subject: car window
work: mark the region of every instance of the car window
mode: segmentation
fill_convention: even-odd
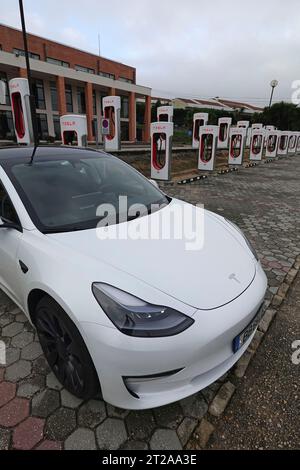
[[[123,196],[127,197],[127,205],[126,209],[137,204],[141,204],[152,212],[153,205],[165,206],[169,203],[168,198],[144,177],[132,168],[114,157],[99,156],[91,158],[77,158],[75,154],[68,159],[65,158],[47,161],[43,160],[35,160],[34,164],[17,164],[12,167],[12,179],[30,215],[40,230],[45,233],[56,231],[68,231],[95,228],[100,219],[97,215],[97,209],[103,205],[109,205],[113,207],[118,218],[117,222],[126,220],[127,214],[119,204],[119,198]]]
[[[0,182],[0,216],[2,220],[6,222],[10,222],[15,224],[19,224],[19,220],[17,214],[11,201],[1,181]]]

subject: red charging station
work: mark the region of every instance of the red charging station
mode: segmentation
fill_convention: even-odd
[[[26,144],[28,145],[34,142],[33,136],[32,121],[31,117],[30,104],[30,96],[28,80],[24,78],[14,78],[9,81],[9,90],[15,131],[18,144]]]
[[[279,140],[277,154],[281,156],[286,156],[288,152],[288,147],[290,132],[288,131],[282,131],[279,136]]]
[[[173,118],[174,110],[173,106],[161,106],[157,108],[157,121],[160,122],[173,122]]]
[[[223,117],[218,120],[219,131],[218,138],[218,148],[221,149],[228,149],[230,130],[230,128],[232,124],[232,118],[228,117]]]
[[[202,171],[213,171],[215,166],[217,146],[219,133],[219,126],[200,126],[199,143],[199,150],[198,165],[198,169]]]
[[[121,98],[118,96],[108,96],[103,98],[102,106],[103,112],[103,118],[106,119],[109,127],[108,133],[103,136],[104,147],[106,151],[117,151],[121,149],[121,120],[120,122],[121,114]]]
[[[250,122],[246,120],[242,120],[237,122],[237,127],[241,128],[245,128],[246,130],[246,137],[245,146],[249,147],[250,146],[251,138],[251,134],[252,134],[250,126]]]
[[[288,147],[288,154],[292,154],[296,153],[297,145],[297,132],[290,132]]]
[[[60,122],[62,141],[63,145],[71,145],[81,147],[87,147],[87,120],[86,116],[82,115],[75,115],[71,114],[69,115],[65,115],[60,117]]]
[[[230,129],[229,152],[228,161],[229,165],[242,165],[244,156],[245,146],[246,146],[247,128],[245,127],[234,127]]]
[[[277,155],[278,148],[279,142],[280,132],[276,130],[269,130],[271,131],[267,131],[266,138],[266,154],[265,154],[267,158],[275,158]]]
[[[195,113],[193,116],[193,132],[192,147],[198,149],[199,147],[200,128],[203,126],[207,126],[209,116],[208,113]]]
[[[261,161],[262,159],[263,152],[264,146],[264,141],[265,131],[262,127],[258,129],[254,129],[252,130],[250,146],[250,157],[249,155],[250,160],[255,161]]]
[[[251,127],[252,130],[259,130],[264,128],[263,124],[261,123],[253,123]]]
[[[157,122],[151,124],[151,178],[161,180],[167,181],[171,179],[171,169],[172,149],[173,127],[174,127],[172,122]]]
[[[297,137],[296,152],[299,153],[300,153],[300,132],[297,132]]]
[[[242,120],[237,122],[237,127],[242,128],[248,129],[250,125],[250,122],[245,120]]]

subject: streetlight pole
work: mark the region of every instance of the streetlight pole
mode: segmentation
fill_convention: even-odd
[[[272,80],[270,84],[271,88],[271,93],[269,105],[269,109],[271,107],[272,103],[273,96],[275,87],[277,87],[278,83],[278,81],[276,80]]]
[[[33,90],[32,79],[30,65],[28,49],[27,36],[25,21],[24,11],[23,6],[23,0],[19,0],[19,5],[21,21],[23,37],[24,48],[28,80],[29,90],[30,95],[29,96],[32,124],[34,143],[36,147],[39,143],[38,132],[36,114],[35,97],[34,99]]]

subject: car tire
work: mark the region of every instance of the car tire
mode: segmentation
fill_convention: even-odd
[[[87,400],[95,397],[101,395],[99,380],[91,357],[79,331],[75,325],[69,317],[55,300],[45,295],[38,303],[35,312],[35,324],[42,349],[49,365],[56,377],[64,387],[73,395],[81,399]]]

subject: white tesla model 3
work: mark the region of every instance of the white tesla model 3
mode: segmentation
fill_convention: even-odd
[[[102,393],[104,400],[116,406],[131,409],[142,409],[160,406],[186,397],[204,388],[224,374],[243,354],[253,338],[260,317],[267,284],[266,277],[252,247],[239,229],[224,218],[206,210],[202,219],[203,245],[198,249],[189,251],[183,239],[147,238],[143,239],[108,236],[116,226],[132,229],[138,222],[140,231],[151,221],[152,226],[171,224],[170,213],[175,214],[172,220],[176,230],[186,224],[182,215],[185,207],[197,211],[196,207],[168,197],[134,169],[111,155],[84,149],[57,147],[38,147],[33,159],[31,148],[5,148],[0,150],[0,287],[25,313],[36,328],[45,355],[53,371],[64,387],[76,396],[86,399]],[[157,207],[137,218],[120,212],[119,196],[127,196],[129,206],[143,204],[146,208]],[[115,206],[117,218],[97,227],[105,217],[97,212],[102,205]]]

